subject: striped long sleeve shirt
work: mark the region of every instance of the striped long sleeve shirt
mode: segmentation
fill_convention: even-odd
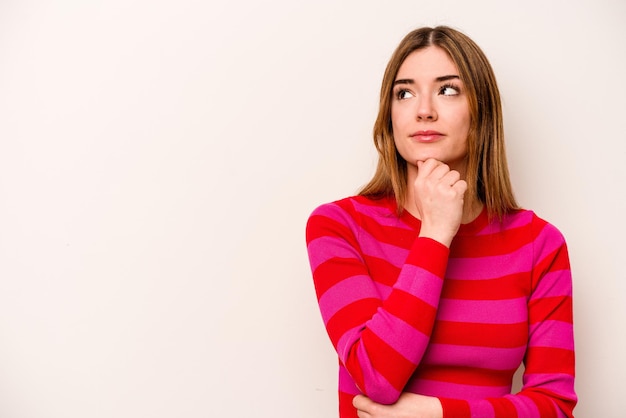
[[[471,223],[462,225],[449,248],[429,238],[419,237],[420,221],[405,211],[398,217],[394,199],[373,200],[358,196],[319,206],[308,219],[306,234],[307,248],[322,319],[339,359],[339,415],[343,418],[357,416],[351,399],[361,392],[378,403],[393,404],[403,391],[438,397],[443,407],[444,417],[525,417],[571,417],[577,399],[574,389],[574,352],[572,310],[572,283],[566,243],[557,229],[530,211],[519,210],[502,219],[489,221],[485,210]],[[523,361],[525,368],[521,392],[511,395],[513,375]]]

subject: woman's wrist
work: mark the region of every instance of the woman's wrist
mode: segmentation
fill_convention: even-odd
[[[455,233],[452,233],[449,231],[442,230],[441,228],[431,228],[426,225],[422,225],[418,236],[420,237],[433,239],[434,240],[449,248],[454,237]]]

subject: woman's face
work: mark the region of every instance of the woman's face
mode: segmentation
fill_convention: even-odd
[[[447,164],[464,175],[465,171],[467,150],[467,141],[471,117],[465,89],[456,66],[444,50],[434,45],[413,52],[407,57],[400,67],[394,83],[391,110],[391,119],[395,144],[399,153],[407,162],[409,170],[416,170],[417,161],[423,161],[429,158],[434,158]]]

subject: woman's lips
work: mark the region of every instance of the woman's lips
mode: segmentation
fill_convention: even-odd
[[[419,142],[433,142],[438,140],[442,138],[443,134],[437,131],[427,130],[423,131],[418,131],[410,135],[411,137]]]

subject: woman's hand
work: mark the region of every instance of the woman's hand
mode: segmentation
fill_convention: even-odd
[[[400,397],[396,403],[392,405],[385,405],[379,404],[362,395],[356,396],[353,400],[353,405],[357,410],[359,418],[443,418],[443,411],[439,398],[404,392]]]
[[[420,236],[432,238],[449,247],[460,226],[463,214],[464,196],[467,189],[467,183],[460,178],[459,172],[452,170],[443,162],[433,159],[429,159],[425,161],[417,161],[418,173],[413,186],[416,206],[422,222]]]

